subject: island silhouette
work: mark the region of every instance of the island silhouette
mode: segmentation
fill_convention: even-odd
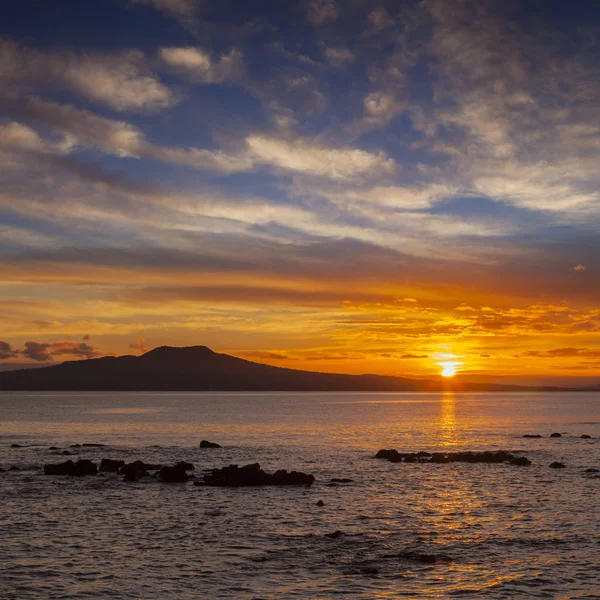
[[[521,386],[486,383],[463,382],[458,378],[451,380],[423,380],[372,374],[356,375],[316,372],[277,367],[218,353],[205,346],[177,347],[161,346],[140,356],[127,355],[65,362],[47,367],[24,369],[0,373],[0,390],[43,391],[214,391],[369,392],[435,391],[451,389],[457,391],[559,391],[567,388]]]

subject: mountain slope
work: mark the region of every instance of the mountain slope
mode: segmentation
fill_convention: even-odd
[[[430,391],[449,388],[471,391],[505,391],[530,390],[535,388],[489,384],[449,382],[434,382],[387,376],[334,374],[295,370],[256,363],[224,354],[219,354],[203,346],[180,348],[162,346],[138,357],[132,356],[111,357],[67,362],[53,366],[0,373],[0,390],[95,391],[349,391]]]

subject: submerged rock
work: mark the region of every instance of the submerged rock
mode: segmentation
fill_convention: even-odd
[[[582,436],[581,434],[581,439],[592,439],[592,436],[587,434],[583,434]]]
[[[216,443],[205,440],[201,440],[199,448],[222,448],[222,446]]]
[[[353,479],[347,478],[333,478],[329,481],[331,481],[331,483],[342,483],[344,484],[349,483],[353,483],[354,481]]]
[[[124,460],[120,460],[103,458],[101,461],[99,469],[102,472],[118,472],[120,468],[122,468],[126,464]]]
[[[279,470],[272,474],[267,473],[261,469],[259,463],[255,463],[240,467],[233,465],[219,469],[212,469],[211,473],[204,475],[204,482],[208,485],[230,487],[241,487],[275,485],[306,485],[310,486],[315,480],[314,476],[295,471],[288,472],[285,470]]]
[[[530,460],[523,456],[522,457],[518,457],[514,458],[509,461],[509,464],[517,466],[529,466],[533,463]]]
[[[453,452],[445,453],[439,452],[431,454],[427,452],[407,453],[400,453],[396,450],[381,450],[376,454],[375,458],[383,458],[395,463],[400,462],[415,463],[413,462],[426,463],[445,464],[457,462],[476,463],[509,463],[518,466],[526,466],[532,463],[524,457],[518,457],[505,451],[463,452]]]
[[[338,538],[346,535],[345,533],[339,530],[333,531],[335,532],[325,534],[325,537],[330,537],[328,538],[336,539]]]
[[[21,469],[19,467],[15,466],[11,466],[8,470],[9,472],[11,471],[15,472],[13,471],[20,471]]]
[[[562,437],[562,434],[557,432],[555,432],[550,435],[550,438],[558,438]]]
[[[542,438],[543,436],[539,434],[526,434],[522,436],[522,438],[526,438],[533,439]]]
[[[317,500],[316,506],[321,507],[322,507],[326,504],[321,500],[319,500],[318,502]]]
[[[564,463],[558,462],[552,462],[549,466],[550,468],[559,469],[566,468],[566,466]]]
[[[596,468],[589,468],[584,470],[586,471],[584,472],[589,473],[600,473],[600,469]]]
[[[185,463],[180,463],[174,466],[163,466],[158,473],[158,477],[160,481],[171,483],[182,483],[187,482],[189,478],[184,467]]]
[[[97,465],[91,461],[86,459],[83,459],[76,462],[69,460],[63,463],[53,464],[48,464],[44,465],[44,475],[60,475],[77,476],[96,475],[98,472]]]
[[[9,446],[12,448],[22,448],[25,447],[19,444],[14,443]]]
[[[5,472],[5,468],[4,470],[1,466],[0,469],[0,473],[4,473]]]

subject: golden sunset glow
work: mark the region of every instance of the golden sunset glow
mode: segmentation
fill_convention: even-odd
[[[296,32],[292,43],[279,27],[265,26],[259,44],[242,25],[237,36],[217,18],[206,41],[188,39],[200,3],[195,0],[131,0],[113,8],[117,19],[167,19],[182,35],[155,36],[138,49],[139,37],[107,38],[92,48],[51,32],[37,44],[20,30],[0,38],[0,215],[0,367],[28,366],[110,355],[137,354],[161,345],[206,345],[221,352],[282,367],[342,373],[437,377],[441,363],[458,359],[465,364],[442,368],[444,377],[530,378],[600,377],[600,255],[591,241],[600,227],[599,158],[595,53],[562,54],[551,33],[519,39],[503,12],[485,4],[475,22],[469,2],[419,1],[400,19],[360,2],[346,15],[335,0],[308,0],[300,5],[334,6]],[[531,63],[535,56],[548,56],[542,64]]]

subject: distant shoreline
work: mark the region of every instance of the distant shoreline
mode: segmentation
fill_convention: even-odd
[[[180,348],[163,346],[139,356],[108,357],[78,361],[71,361],[52,366],[0,372],[0,391],[157,392],[232,392],[281,393],[289,392],[304,393],[313,392],[317,393],[338,392],[352,393],[445,392],[589,392],[600,391],[599,387],[526,386],[490,383],[464,382],[458,378],[435,381],[369,374],[353,375],[296,370],[262,364],[215,352],[204,346],[196,346]]]

